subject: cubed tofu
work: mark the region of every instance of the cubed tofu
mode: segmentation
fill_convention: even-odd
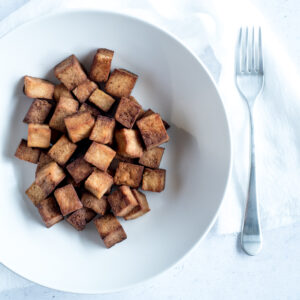
[[[120,155],[117,153],[110,165],[107,172],[109,172],[113,177],[115,174],[115,172],[120,162],[136,163],[136,159],[128,158],[129,157],[124,157]]]
[[[36,176],[40,169],[42,168],[49,163],[53,161],[53,159],[45,153],[43,152],[41,152],[38,162],[36,170],[36,174],[35,172]]]
[[[124,69],[115,69],[110,75],[108,81],[106,82],[105,89],[107,93],[113,96],[121,98],[122,97],[128,97],[131,93],[131,92],[134,87],[138,77],[137,75],[128,71]]]
[[[137,125],[147,150],[151,149],[164,143],[169,141],[169,137],[167,133],[164,125],[160,116],[160,115],[155,113],[150,115],[146,117],[144,117],[137,121]]]
[[[122,97],[117,108],[115,115],[115,119],[126,128],[132,128],[142,109],[142,107],[136,102],[126,97]]]
[[[84,157],[85,160],[99,169],[103,171],[106,171],[116,154],[116,152],[108,146],[93,142],[86,153]]]
[[[107,213],[108,206],[107,197],[105,196],[99,199],[93,195],[87,192],[86,192],[82,194],[81,201],[84,207],[91,209],[95,212],[100,215],[105,215],[106,211]]]
[[[146,191],[159,192],[163,191],[165,187],[165,184],[166,170],[162,169],[153,169],[145,168],[143,175],[142,184],[142,190]]]
[[[90,112],[92,116],[97,117],[101,115],[100,111],[96,108],[86,103],[83,103],[80,107],[79,112],[83,112],[85,111]]]
[[[22,139],[15,153],[15,157],[16,157],[21,160],[22,160],[36,164],[38,162],[40,155],[41,152],[40,149],[35,149],[27,146],[27,140],[23,139]]]
[[[106,247],[109,248],[113,246],[117,243],[121,242],[127,238],[127,236],[123,228],[119,222],[116,217],[111,214],[108,214],[95,220],[94,221],[96,227]]]
[[[47,197],[47,195],[45,191],[39,185],[34,182],[32,184],[25,192],[28,197],[32,202],[36,207],[41,201]]]
[[[129,96],[128,99],[129,99],[137,104],[141,106],[137,100],[136,99],[135,97],[131,96]],[[145,112],[142,108],[142,106],[141,109],[138,115],[137,120],[141,118],[144,114]]]
[[[97,82],[106,82],[108,78],[110,72],[111,64],[114,53],[114,51],[107,49],[105,49],[101,48],[103,49],[98,49],[97,52],[94,57],[89,76],[91,79]]]
[[[72,55],[67,58],[57,65],[55,66],[54,71],[55,76],[63,83],[68,90],[72,90],[86,80],[87,80],[87,77],[75,55]]]
[[[138,203],[131,190],[128,186],[121,186],[116,190],[109,195],[108,198],[108,202],[115,216],[123,217],[133,210],[133,208],[137,206],[139,204]]]
[[[39,212],[47,228],[48,228],[61,221],[63,218],[58,205],[54,197],[50,197],[40,201],[37,206]]]
[[[121,156],[133,158],[140,158],[143,154],[143,149],[141,139],[140,139],[138,131],[133,129],[128,129],[122,128],[124,129],[117,130],[115,133],[115,137],[117,144],[117,151]]]
[[[125,216],[124,217],[125,220],[131,220],[140,217],[150,211],[150,210],[147,199],[145,195],[139,191],[135,189],[133,189],[132,192],[136,199],[138,203],[138,207],[137,205],[130,213]]]
[[[114,183],[117,185],[127,185],[131,187],[137,188],[140,184],[142,179],[144,167],[142,166],[124,162],[120,162],[118,165],[114,178]]]
[[[156,114],[155,113],[152,109],[149,109],[145,111],[143,112],[145,113],[139,115],[141,116],[138,117],[138,121],[141,118],[152,115],[152,114]],[[170,126],[166,121],[162,119],[162,121],[164,125],[166,130],[170,128]]]
[[[53,99],[54,88],[54,84],[46,80],[29,76],[24,76],[24,91],[25,95],[31,98]]]
[[[93,116],[88,112],[79,112],[65,118],[64,120],[65,124],[69,137],[73,143],[76,143],[86,138],[88,138],[92,130],[95,123],[95,120]]]
[[[23,121],[23,122],[28,124],[30,123],[39,124],[43,124],[45,121],[51,110],[53,106],[53,104],[46,100],[36,99],[32,102],[32,103]]]
[[[110,189],[113,183],[113,177],[108,174],[104,172],[100,171],[96,169],[93,172],[87,179],[85,182],[85,188],[95,196],[99,199],[101,199],[106,192],[106,191]]]
[[[66,218],[67,222],[71,224],[76,230],[80,231],[84,230],[84,229],[86,225],[86,212],[84,208],[80,208],[82,209],[77,210],[70,215]]]
[[[44,124],[28,124],[28,138],[27,143],[28,147],[48,148],[50,145],[51,134],[51,130],[49,126]]]
[[[112,144],[115,126],[115,119],[104,116],[98,116],[89,138],[94,141],[99,143],[106,144]]]
[[[66,168],[69,173],[72,177],[77,184],[86,178],[92,173],[93,169],[93,167],[87,162],[82,158],[84,157],[79,157],[67,166]]]
[[[62,132],[66,132],[66,129],[64,120],[66,117],[71,115],[77,112],[79,104],[76,100],[69,98],[65,97],[61,97],[49,122],[49,126],[52,128]]]
[[[165,149],[162,147],[156,147],[149,150],[144,151],[143,155],[141,156],[139,160],[139,164],[143,165],[150,168],[159,168],[162,157]]]
[[[98,87],[96,83],[88,79],[76,87],[73,91],[73,93],[80,103],[82,103],[86,101],[93,92],[93,91],[97,89]]]
[[[91,95],[89,98],[89,101],[94,104],[98,107],[103,111],[106,112],[110,110],[115,101],[115,99],[101,90],[100,89],[96,89]]]
[[[54,99],[58,102],[60,98],[61,97],[65,97],[73,99],[73,97],[70,91],[61,83],[62,84],[55,85],[54,92],[54,96],[53,94]]]
[[[72,184],[69,184],[55,190],[54,195],[57,201],[61,211],[62,215],[65,216],[83,207],[74,188]]]
[[[50,148],[49,152],[48,150],[48,155],[55,161],[62,166],[64,166],[70,158],[75,151],[77,147],[77,145],[73,143],[64,135]]]

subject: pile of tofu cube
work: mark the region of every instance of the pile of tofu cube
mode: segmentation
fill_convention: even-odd
[[[140,191],[162,192],[165,186],[166,170],[159,168],[165,148],[159,146],[170,139],[166,131],[170,126],[156,113],[150,109],[145,111],[131,93],[139,76],[124,69],[114,69],[111,73],[111,63],[115,52],[107,49],[98,49],[95,55],[88,75],[74,54],[70,56],[54,67],[54,75],[61,82],[56,85],[46,80],[29,76],[24,76],[24,94],[34,99],[23,121],[29,126],[27,140],[22,139],[14,155],[20,159],[37,165],[34,182],[26,191],[27,196],[37,208],[46,226],[50,227],[65,218],[78,231],[83,230],[88,222],[94,219],[94,223],[106,247],[109,248],[127,238],[126,234],[117,217],[129,220],[139,217],[150,211],[145,194]]]

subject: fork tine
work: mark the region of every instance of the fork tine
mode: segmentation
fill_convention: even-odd
[[[243,72],[247,72],[247,65],[248,47],[248,27],[246,27],[244,37],[242,40],[242,52],[241,57],[242,55],[241,64],[241,71]]]
[[[242,45],[242,28],[240,28],[239,32],[238,43],[237,43],[235,59],[236,71],[237,74],[241,72],[241,61]]]
[[[257,53],[258,57],[258,72],[263,73],[263,60],[262,45],[261,28],[262,27],[259,27],[258,40],[258,55]]]
[[[252,33],[251,46],[251,64],[249,70],[250,71],[255,71],[255,30],[253,25],[252,29]]]

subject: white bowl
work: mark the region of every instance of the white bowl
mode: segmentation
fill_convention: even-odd
[[[215,220],[222,201],[230,171],[231,161],[230,136],[224,108],[215,84],[200,60],[177,39],[159,28],[129,16],[106,12],[81,11],[48,16],[21,26],[0,40],[0,87],[1,95],[0,128],[1,139],[0,150],[1,179],[0,184],[0,234],[1,238],[0,261],[9,268],[24,277],[42,285],[59,290],[83,293],[104,293],[123,289],[155,276],[173,265],[186,255],[205,235]],[[73,52],[88,69],[95,51],[99,46],[115,50],[113,67],[122,67],[140,75],[133,94],[142,105],[160,113],[170,124],[170,141],[167,146],[161,167],[167,169],[166,190],[161,193],[146,193],[152,211],[140,219],[121,222],[128,236],[127,240],[109,249],[105,248],[93,224],[89,224],[84,232],[77,232],[66,222],[62,222],[48,229],[44,226],[36,209],[24,193],[34,179],[35,165],[14,159],[14,153],[21,138],[26,138],[27,126],[21,122],[32,101],[22,94],[22,77],[26,74],[55,81],[52,67]]]

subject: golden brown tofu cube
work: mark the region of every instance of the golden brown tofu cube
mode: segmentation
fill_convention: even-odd
[[[143,155],[141,156],[139,160],[139,164],[143,165],[150,168],[159,168],[162,157],[164,153],[164,148],[162,147],[156,147],[149,150],[144,151]]]
[[[80,231],[84,230],[85,227],[87,223],[86,220],[86,212],[84,208],[80,208],[82,209],[77,210],[71,214],[71,215],[66,218],[67,222],[71,224],[76,230]]]
[[[118,148],[117,151],[121,156],[133,158],[138,158],[142,156],[143,154],[143,149],[141,141],[139,134],[137,130],[129,129],[120,129],[115,132],[115,137],[117,144]]]
[[[161,144],[166,142],[170,139],[166,131],[165,127],[159,114],[152,114],[148,116],[141,119],[137,121],[137,125],[140,131],[142,138],[147,149],[148,150],[160,145]]]
[[[93,116],[88,112],[79,112],[65,118],[64,120],[67,130],[69,137],[73,143],[76,143],[84,139],[89,137],[91,131],[95,123],[95,120]]]
[[[61,97],[50,120],[48,125],[52,128],[62,132],[66,132],[66,129],[64,120],[66,117],[71,115],[77,112],[79,104],[76,100],[69,98],[65,97]]]
[[[159,192],[163,191],[165,187],[165,184],[166,170],[162,169],[153,169],[145,168],[143,175],[142,184],[142,190],[146,191]]]
[[[130,128],[132,128],[134,124],[142,109],[142,108],[139,104],[132,100],[125,97],[122,97],[117,108],[115,115],[115,119],[121,124],[125,127]]]
[[[82,194],[81,201],[84,207],[91,209],[95,212],[100,215],[104,215],[106,213],[108,206],[107,197],[105,196],[99,199],[93,195],[87,192],[86,192]]]
[[[124,69],[115,69],[110,75],[108,81],[106,82],[105,89],[107,93],[113,96],[121,98],[122,97],[128,97],[131,93],[131,92],[134,87],[138,77],[137,75],[128,71]]]
[[[54,71],[55,76],[63,83],[68,90],[72,90],[79,85],[84,82],[87,78],[87,77],[75,55],[72,55],[67,58],[57,65],[55,66]]]
[[[28,147],[48,148],[50,146],[51,132],[50,128],[48,125],[42,124],[28,124],[28,138],[27,143]]]
[[[114,53],[114,51],[101,48],[103,49],[98,49],[97,52],[94,57],[90,72],[90,78],[95,81],[98,82],[106,82],[110,73],[111,63]]]
[[[98,87],[96,83],[88,79],[76,87],[73,91],[73,93],[76,97],[80,103],[82,103],[86,101],[93,92],[93,91],[97,89]]]
[[[146,111],[138,117],[138,119],[148,116],[153,115],[151,114],[155,114],[155,112],[153,110],[149,109]],[[170,128],[170,126],[166,121],[162,119],[162,121],[164,125],[166,130]]]
[[[19,158],[18,159],[33,163],[37,163],[39,159],[41,151],[39,150],[41,149],[34,149],[30,147],[27,146],[27,141],[23,139],[22,139],[15,153],[15,157]]]
[[[54,84],[46,80],[41,79],[29,76],[24,76],[24,91],[25,95],[31,98],[53,99],[54,88]]]
[[[25,192],[28,197],[32,202],[36,207],[41,201],[47,197],[47,195],[45,191],[39,185],[34,182]]]
[[[47,153],[41,152],[38,162],[36,170],[36,174],[35,172],[36,176],[40,169],[42,168],[49,163],[53,161],[53,159],[46,154]]]
[[[121,242],[127,238],[127,236],[123,228],[119,222],[116,217],[109,213],[109,214],[106,215],[95,220],[94,222],[99,234],[103,241],[106,247],[109,248],[113,246],[117,243]]]
[[[53,94],[54,99],[58,102],[60,98],[61,97],[65,97],[73,99],[73,97],[70,91],[61,83],[62,84],[55,85],[54,92],[54,96]]]
[[[90,103],[91,102],[101,109],[102,111],[107,112],[111,108],[115,101],[115,99],[101,90],[100,89],[96,89],[91,95],[89,98]]]
[[[132,209],[138,205],[138,203],[131,190],[128,186],[121,186],[116,190],[109,195],[108,198],[108,202],[115,216],[123,217],[133,210]]]
[[[135,219],[145,214],[150,211],[149,205],[145,195],[137,190],[133,188],[132,192],[136,199],[138,203],[138,207],[137,205],[130,213],[125,216],[124,217],[125,220],[130,220]]]
[[[124,162],[120,162],[118,165],[114,178],[114,183],[117,185],[127,185],[131,187],[137,188],[140,184],[142,178],[144,167],[142,166]]]
[[[63,217],[61,213],[58,205],[54,197],[50,197],[40,201],[37,206],[39,212],[47,228],[51,227],[52,226],[62,220],[63,220]]]
[[[23,122],[28,124],[30,123],[39,124],[43,124],[45,121],[51,110],[53,106],[48,100],[35,99],[32,103],[23,121]]]
[[[113,136],[115,127],[115,119],[110,118],[105,116],[98,116],[89,138],[94,141],[99,143],[106,144],[112,144],[113,140]]]
[[[86,178],[92,173],[93,169],[93,167],[87,162],[82,158],[84,157],[79,157],[67,166],[66,168],[69,173],[72,177],[77,184]]]
[[[93,107],[90,105],[86,103],[83,103],[80,107],[79,112],[83,112],[85,111],[90,112],[92,116],[97,117],[101,115],[100,111],[97,108]]]
[[[108,174],[104,172],[98,170],[94,170],[92,174],[89,176],[85,182],[85,188],[95,196],[99,199],[101,199],[106,192],[106,191],[110,189],[113,183],[113,178]]]
[[[103,171],[106,171],[116,154],[116,152],[109,147],[95,142],[93,142],[86,153],[84,157],[85,160],[99,169]]]
[[[50,149],[47,154],[55,161],[59,164],[63,166],[65,165],[75,151],[77,147],[77,145],[68,140],[68,139],[64,134]]]
[[[68,185],[62,187],[55,190],[54,195],[57,201],[63,216],[65,216],[83,207],[74,188],[72,184],[68,184]]]

